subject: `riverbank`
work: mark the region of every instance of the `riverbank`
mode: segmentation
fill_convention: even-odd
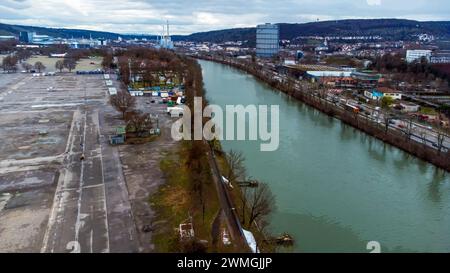
[[[176,151],[166,154],[160,162],[160,168],[166,180],[165,184],[159,187],[157,191],[149,200],[156,212],[155,221],[162,224],[158,226],[158,230],[153,238],[153,242],[157,252],[181,252],[185,253],[198,252],[216,252],[221,253],[234,252],[250,252],[238,216],[234,210],[235,206],[232,198],[235,194],[228,192],[216,162],[221,159],[221,155],[216,155],[206,141],[196,140],[183,140]],[[196,60],[186,58],[182,61],[187,65],[187,71],[185,87],[186,93],[186,106],[193,108],[195,97],[202,97],[206,107],[207,102],[204,98],[204,90],[201,69]],[[190,226],[194,234],[185,236],[182,227]],[[223,239],[227,233],[231,238],[228,243]]]
[[[299,100],[308,105],[328,115],[339,119],[343,122],[356,128],[374,137],[383,141],[436,166],[450,172],[450,151],[445,153],[439,151],[421,143],[412,140],[409,135],[397,130],[393,130],[370,120],[362,116],[338,107],[333,103],[310,92],[303,92],[294,88],[290,85],[277,81],[268,75],[260,72],[262,70],[254,69],[244,64],[230,61],[226,59],[221,59],[211,56],[196,56],[197,58],[227,65],[235,68],[252,75],[259,80],[280,91]]]
[[[206,98],[212,104],[224,108],[228,105],[279,105],[280,148],[272,152],[261,152],[260,145],[263,141],[220,140],[223,151],[241,152],[245,158],[246,176],[269,185],[276,199],[275,209],[268,220],[270,224],[264,230],[274,235],[288,233],[295,238],[293,247],[276,251],[307,253],[327,252],[346,253],[367,253],[366,246],[369,241],[379,241],[383,252],[449,252],[450,236],[446,229],[450,224],[450,177],[447,172],[381,141],[326,114],[268,86],[254,77],[231,67],[214,62],[198,60],[202,67]]]

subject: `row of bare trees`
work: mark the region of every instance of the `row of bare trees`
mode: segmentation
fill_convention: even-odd
[[[139,48],[132,48],[124,52],[120,52],[118,56],[117,54],[119,71],[123,81],[126,85],[130,84],[130,80],[134,82],[138,81],[142,82],[144,86],[151,86],[158,85],[160,81],[160,76],[163,76],[166,85],[169,81],[172,82],[176,78],[182,80],[187,73],[186,64],[179,56],[172,52],[164,50],[147,49]],[[102,64],[104,68],[112,68],[116,65],[113,62],[113,57],[111,54],[107,54]]]
[[[24,49],[20,49],[15,52],[8,55],[3,59],[1,65],[2,69],[6,72],[16,72],[18,68],[17,67],[17,63],[22,63],[26,60],[31,57],[32,53],[28,50]]]
[[[267,225],[269,223],[268,218],[275,208],[276,207],[274,194],[272,192],[268,184],[257,180],[257,187],[241,187],[241,192],[240,196],[241,204],[241,211],[240,213],[242,224],[249,228],[253,225],[257,224],[260,229],[264,229]],[[225,155],[228,167],[228,178],[231,183],[254,181],[251,177],[247,177],[247,173],[245,165],[245,158],[241,152],[231,150]]]
[[[32,56],[33,52],[27,49],[19,49],[13,54],[6,56],[3,60],[1,66],[5,72],[16,72],[18,68],[17,66],[20,62],[22,67],[25,71],[29,72],[34,69],[39,72],[44,71],[46,68],[42,62],[38,61],[34,65],[26,62],[25,61]],[[55,64],[55,68],[62,72],[63,69],[66,69],[70,72],[76,68],[77,62],[81,58],[89,56],[90,51],[82,50],[72,50],[67,53],[66,57],[62,60],[58,60]]]
[[[40,73],[40,72],[45,70],[46,68],[46,67],[42,62],[38,61],[33,65],[31,64],[26,62],[22,63],[22,68],[27,72],[29,72],[34,69]]]
[[[0,41],[0,54],[7,54],[15,50],[16,49],[17,41],[15,40],[7,40],[3,41]]]
[[[16,72],[18,68],[17,69],[17,65],[19,60],[16,56],[17,55],[11,55],[6,57],[5,57],[2,62],[2,67],[4,71],[9,72]],[[76,60],[72,58],[66,58],[63,60],[58,60],[55,64],[55,68],[59,70],[60,70],[61,73],[63,69],[66,68],[71,72],[72,70],[76,68]],[[38,61],[33,65],[27,62],[22,62],[21,67],[27,72],[29,72],[34,69],[35,70],[39,72],[39,73],[43,71],[47,68],[42,62]]]
[[[407,63],[404,59],[401,54],[387,54],[382,56],[375,58],[369,68],[374,69],[378,71],[383,73],[387,72],[394,73],[398,73],[402,81],[411,83],[418,82],[431,82],[436,80],[439,82],[439,86],[443,87],[443,81],[445,81],[447,86],[450,86],[450,75],[443,70],[435,66],[430,63],[424,58],[417,61],[411,63]]]
[[[17,72],[18,68],[17,66],[18,62],[18,58],[14,55],[10,55],[10,56],[5,57],[2,62],[2,69],[6,72]],[[45,70],[45,66],[42,62],[38,61],[33,65],[27,62],[22,62],[21,66],[26,72],[30,72],[33,69],[37,70],[39,73],[44,70]]]
[[[239,213],[243,226],[249,228],[256,224],[262,233],[269,223],[268,219],[270,215],[276,207],[275,198],[268,184],[261,181],[256,181],[250,177],[247,176],[247,171],[245,165],[245,158],[241,152],[230,150],[225,156],[228,168],[226,172],[227,178],[232,184],[253,181],[259,186],[255,187],[241,187],[239,196],[241,203],[241,210]],[[264,72],[258,64],[250,61],[241,68],[258,77],[264,78]],[[228,62],[227,58],[224,55],[222,61],[226,63]],[[273,84],[275,85],[279,82],[275,82]],[[235,66],[240,65],[236,63]]]
[[[139,137],[143,136],[147,132],[152,128],[152,123],[151,118],[149,114],[143,113],[135,109],[136,103],[135,97],[131,96],[127,91],[121,91],[116,94],[110,97],[110,103],[116,110],[122,114],[122,118],[126,123],[126,131],[134,133]]]
[[[198,201],[197,205],[201,207],[203,221],[204,220],[207,202],[210,197],[205,195],[205,189],[212,185],[212,175],[207,155],[208,147],[204,141],[200,140],[192,140],[186,143],[189,147],[188,154],[188,165],[191,191]],[[188,58],[181,58],[177,56],[176,61],[166,59],[164,61],[166,69],[170,69],[169,63],[181,62],[186,70],[185,78],[186,102],[187,106],[191,109],[193,109],[194,97],[203,97],[204,99],[205,91],[203,85],[203,78],[200,67],[196,61]],[[191,121],[194,121],[193,116],[191,116]],[[207,104],[204,102],[203,107]],[[193,131],[194,126],[191,126]],[[167,54],[164,58],[169,56]]]
[[[77,62],[75,58],[67,57],[62,60],[58,60],[55,64],[55,68],[59,70],[61,72],[65,69],[66,69],[70,72],[76,68]]]

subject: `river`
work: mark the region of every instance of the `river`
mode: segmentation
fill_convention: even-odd
[[[380,242],[382,252],[450,252],[450,177],[448,173],[357,130],[257,81],[254,77],[228,66],[206,61],[199,61],[202,67],[207,99],[211,104],[224,105],[280,105],[280,148],[273,152],[261,152],[259,141],[222,141],[223,150],[237,150],[244,154],[249,175],[269,184],[276,197],[277,208],[271,217],[270,231],[275,235],[287,232],[295,237],[295,244],[292,248],[280,250],[288,252],[370,252],[366,248],[368,241]]]

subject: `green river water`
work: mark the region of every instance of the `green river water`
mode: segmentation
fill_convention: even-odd
[[[205,87],[210,104],[224,105],[280,105],[280,148],[274,152],[260,152],[259,141],[222,141],[224,150],[238,150],[244,153],[249,175],[268,183],[276,197],[277,209],[272,215],[270,229],[273,234],[289,233],[294,236],[296,244],[293,248],[282,250],[289,252],[369,252],[366,247],[368,241],[379,241],[382,252],[450,252],[450,177],[448,173],[344,124],[269,87],[250,76],[230,67],[206,61],[199,61],[202,67]]]

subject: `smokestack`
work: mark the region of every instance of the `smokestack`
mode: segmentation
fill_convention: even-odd
[[[169,22],[167,19],[167,37],[170,37],[169,28]]]

